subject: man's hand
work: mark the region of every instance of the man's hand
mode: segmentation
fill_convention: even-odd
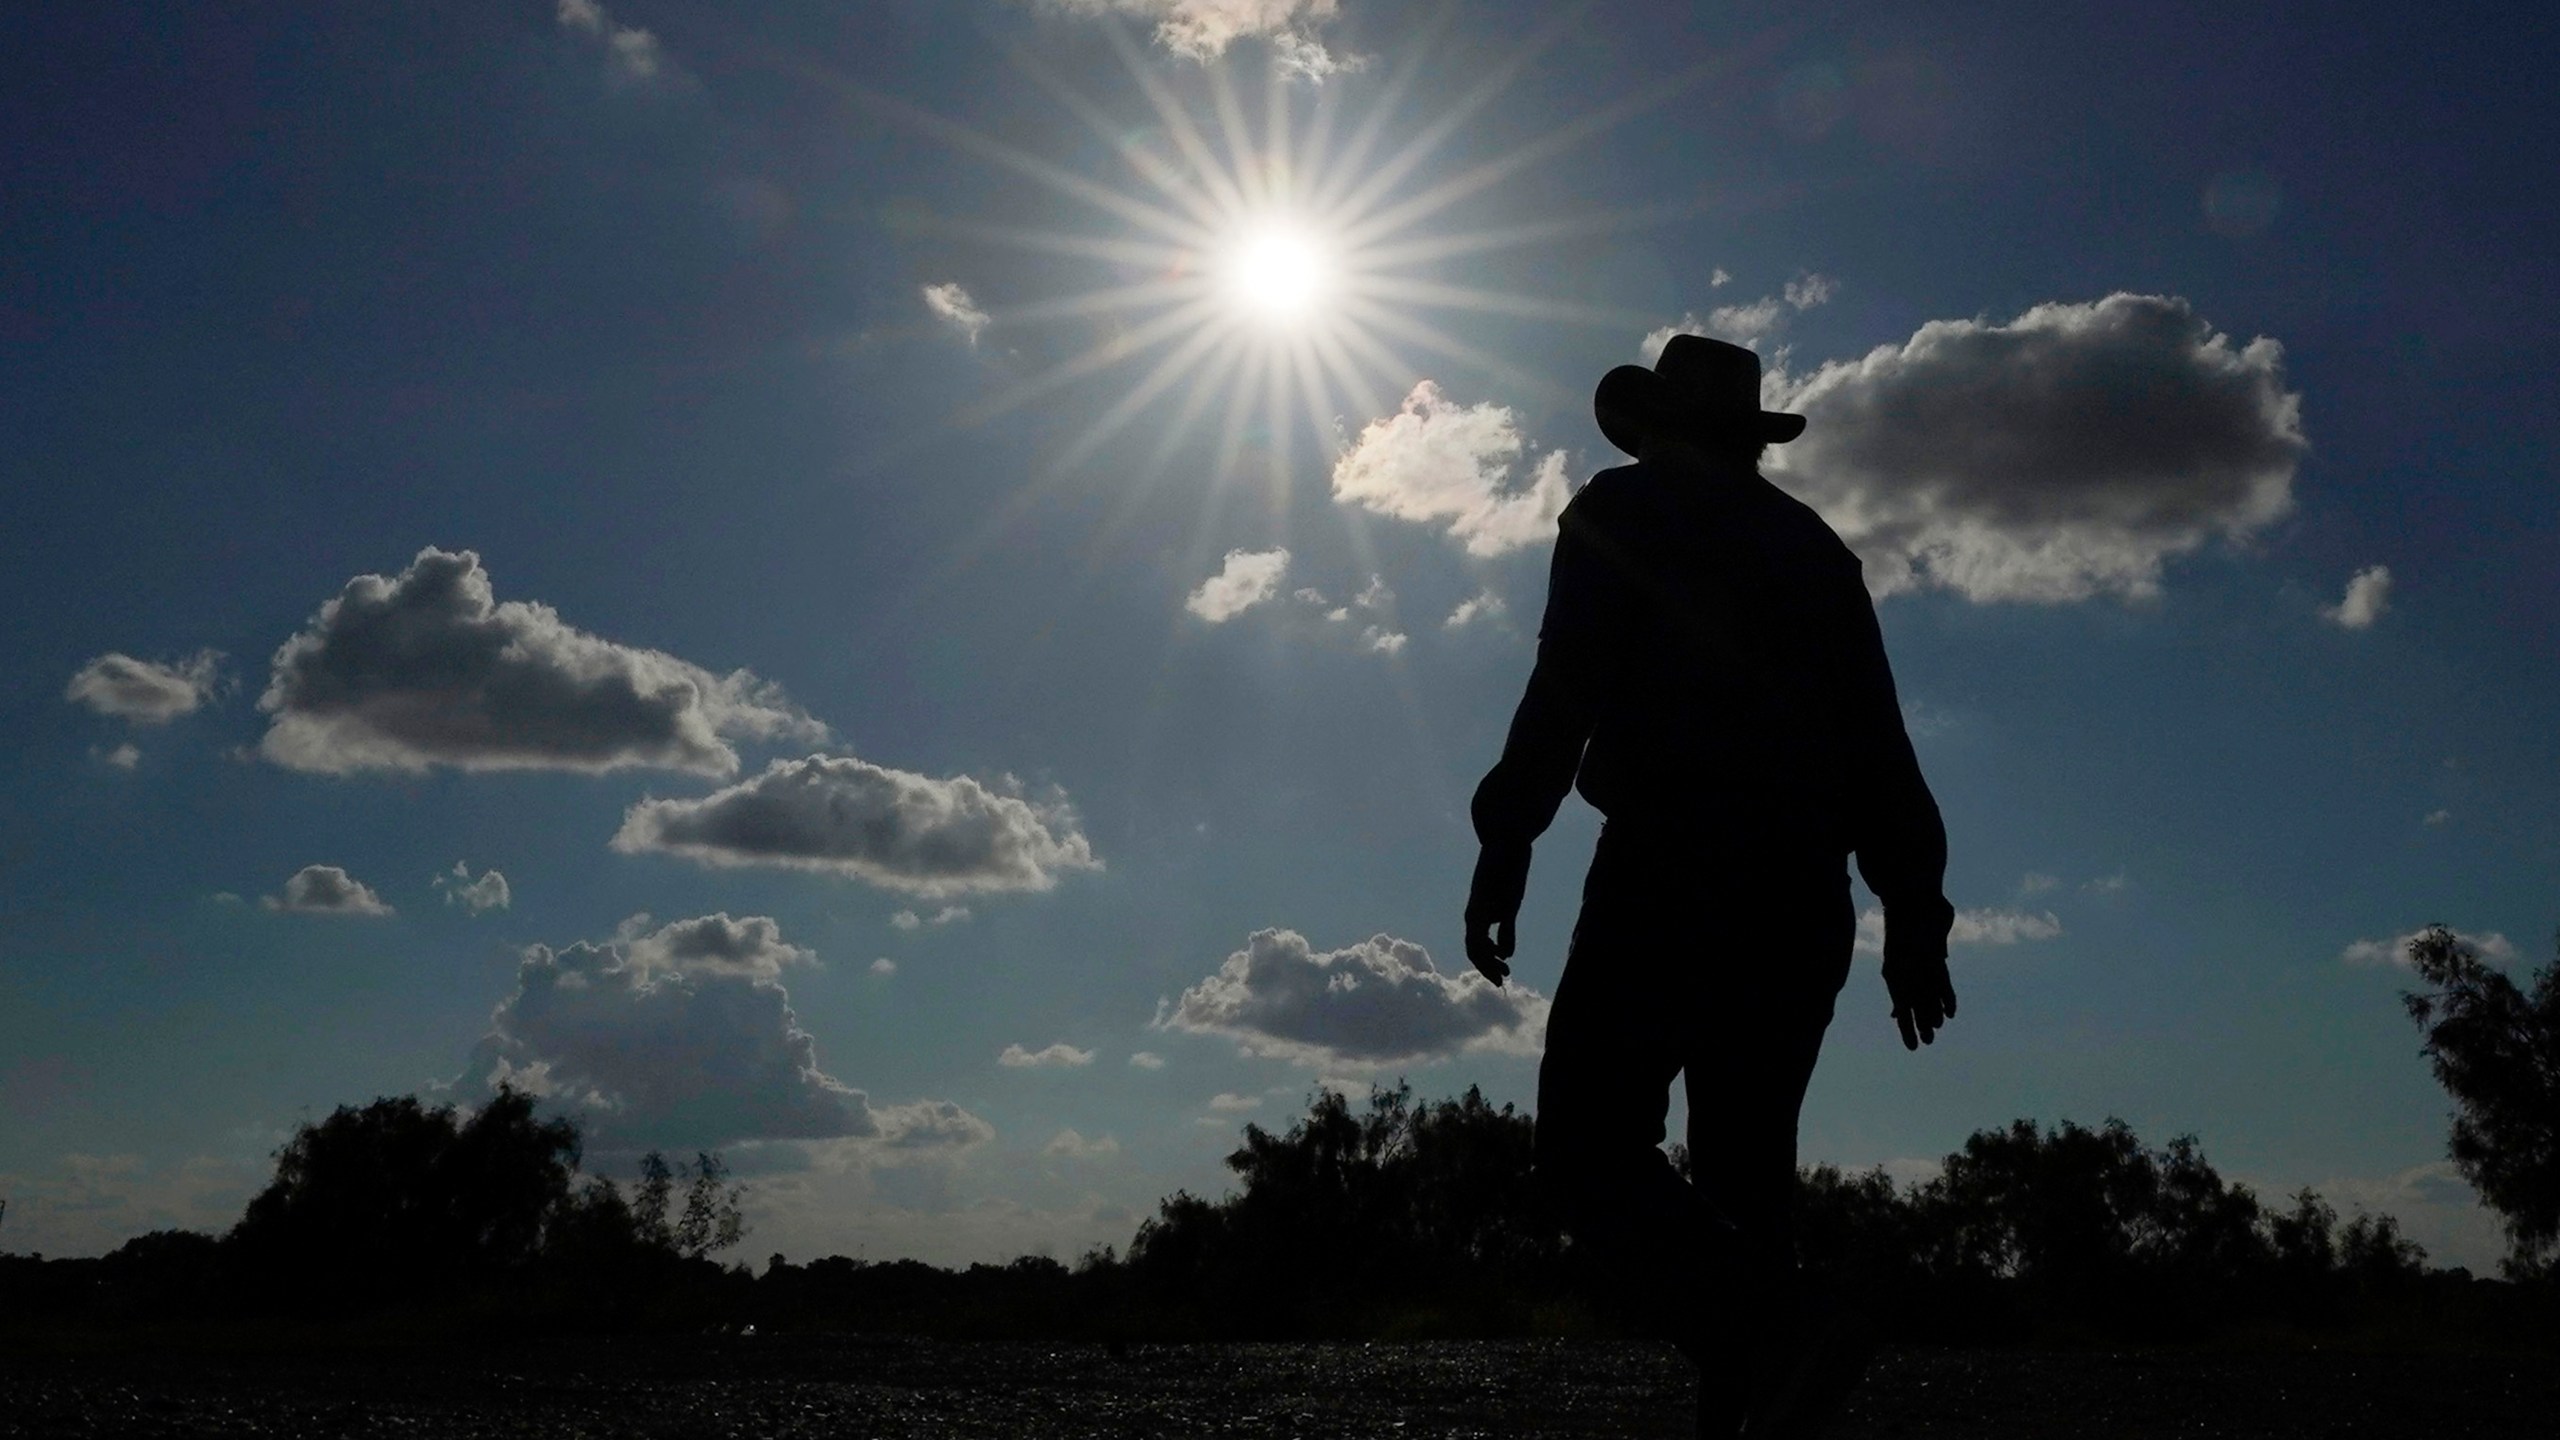
[[[1933,1043],[1936,1030],[1956,1014],[1956,997],[1946,963],[1948,938],[1954,918],[1953,907],[1940,898],[1931,902],[1887,908],[1885,918],[1883,975],[1892,1003],[1892,1014],[1907,1050],[1916,1050],[1922,1043]]]
[[[1488,846],[1481,848],[1465,910],[1465,952],[1475,968],[1497,987],[1504,984],[1510,969],[1508,961],[1516,949],[1516,920],[1525,890],[1531,855],[1530,846]]]

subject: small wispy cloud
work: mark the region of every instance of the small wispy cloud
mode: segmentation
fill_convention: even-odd
[[[100,655],[80,667],[65,689],[65,699],[103,715],[124,720],[131,724],[157,726],[199,709],[214,698],[222,686],[222,652],[206,649],[174,662],[153,662],[114,651]]]
[[[911,909],[901,909],[891,916],[889,922],[892,927],[904,931],[912,932],[926,928],[938,928],[971,920],[974,914],[968,906],[945,905],[928,916]]]
[[[1044,1146],[1043,1153],[1049,1157],[1077,1161],[1104,1158],[1118,1154],[1121,1148],[1116,1138],[1108,1134],[1089,1138],[1071,1128],[1063,1129]]]
[[[2426,932],[2419,930],[2386,939],[2360,939],[2350,943],[2341,952],[2340,959],[2348,965],[2361,968],[2373,968],[2388,965],[2410,966],[2414,944]],[[2453,931],[2457,943],[2469,947],[2487,962],[2502,965],[2513,962],[2519,954],[2516,946],[2500,932],[2469,933]]]
[[[280,895],[263,897],[259,904],[268,911],[281,913],[375,917],[389,916],[395,912],[373,889],[352,877],[340,866],[314,864],[305,867],[286,880]]]
[[[1167,1062],[1163,1056],[1151,1052],[1142,1051],[1131,1054],[1128,1063],[1133,1068],[1152,1071],[1165,1069]]]
[[[981,335],[991,323],[991,316],[977,304],[966,288],[958,282],[942,282],[924,285],[920,291],[926,307],[940,320],[964,337],[969,346],[975,349]]]
[[[605,58],[608,78],[618,84],[633,85],[674,82],[683,78],[681,72],[672,66],[656,36],[649,30],[617,23],[596,0],[557,0],[556,17],[560,29],[595,46]]]
[[[2323,617],[2343,629],[2360,631],[2371,627],[2388,609],[2393,577],[2388,566],[2376,564],[2357,571],[2349,580],[2339,605],[2322,607]]]
[[[1481,621],[1500,620],[1507,612],[1507,604],[1501,596],[1488,589],[1459,603],[1443,623],[1445,629],[1460,629]]]
[[[458,861],[448,873],[434,877],[434,888],[441,890],[448,905],[460,905],[471,914],[477,915],[493,909],[508,909],[511,905],[511,888],[503,874],[493,869],[484,870],[477,878],[471,875],[465,862]]]
[[[1186,597],[1185,610],[1211,624],[1222,623],[1271,598],[1278,592],[1289,564],[1290,552],[1283,547],[1263,551],[1229,550],[1218,573],[1206,579]]]
[[[1088,1049],[1080,1049],[1059,1041],[1037,1051],[1032,1051],[1019,1044],[1010,1044],[998,1055],[998,1064],[1008,1068],[1069,1068],[1087,1066],[1094,1060],[1096,1052]]]

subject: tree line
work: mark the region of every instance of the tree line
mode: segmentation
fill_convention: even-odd
[[[1530,1116],[1480,1095],[1421,1101],[1402,1083],[1354,1102],[1322,1089],[1284,1131],[1248,1124],[1226,1164],[1238,1183],[1216,1200],[1177,1191],[1139,1227],[1125,1254],[1105,1246],[1068,1265],[1042,1256],[951,1272],[914,1261],[771,1260],[760,1273],[709,1258],[743,1242],[743,1192],[716,1153],[674,1165],[652,1152],[629,1187],[582,1172],[578,1130],[509,1089],[472,1114],[389,1097],[302,1126],[278,1153],[274,1176],[227,1235],[156,1231],[95,1260],[0,1256],[0,1323],[72,1321],[111,1326],[261,1316],[308,1322],[404,1315],[469,1329],[852,1328],[964,1335],[1267,1337],[1606,1333],[1617,1319],[1590,1304],[1573,1249],[1533,1183]],[[2451,1158],[2508,1229],[2503,1283],[2434,1269],[2389,1215],[2340,1215],[2308,1188],[2272,1201],[2221,1177],[2191,1135],[2148,1146],[2121,1121],[1983,1129],[1920,1181],[1813,1166],[1798,1177],[1799,1260],[1903,1340],[1992,1340],[2039,1336],[2182,1338],[2263,1326],[2313,1330],[2380,1323],[2490,1330],[2552,1323],[2560,1278],[2560,964],[2520,987],[2439,926],[2414,940],[2409,959],[2424,988],[2403,997],[2437,1075],[2455,1102]]]

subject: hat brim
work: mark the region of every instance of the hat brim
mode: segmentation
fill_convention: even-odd
[[[1678,402],[1660,376],[1650,368],[1633,364],[1617,366],[1604,375],[1595,391],[1594,408],[1598,425],[1608,442],[1631,456],[1639,455],[1647,436],[1712,439],[1742,433],[1761,443],[1785,444],[1799,437],[1807,427],[1804,415],[1755,409],[1713,414]]]

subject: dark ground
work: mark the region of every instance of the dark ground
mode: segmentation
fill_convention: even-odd
[[[1690,1401],[1684,1365],[1660,1348],[1617,1342],[1436,1342],[1407,1344],[1091,1345],[797,1337],[540,1343],[506,1352],[390,1352],[245,1358],[107,1353],[55,1345],[0,1352],[0,1436],[355,1436],[434,1440],[501,1436],[972,1437],[1489,1437],[1686,1436]],[[2560,1433],[2560,1371],[2547,1356],[2389,1355],[2298,1347],[2270,1350],[1887,1350],[1835,1434],[1858,1437],[2547,1437]]]

